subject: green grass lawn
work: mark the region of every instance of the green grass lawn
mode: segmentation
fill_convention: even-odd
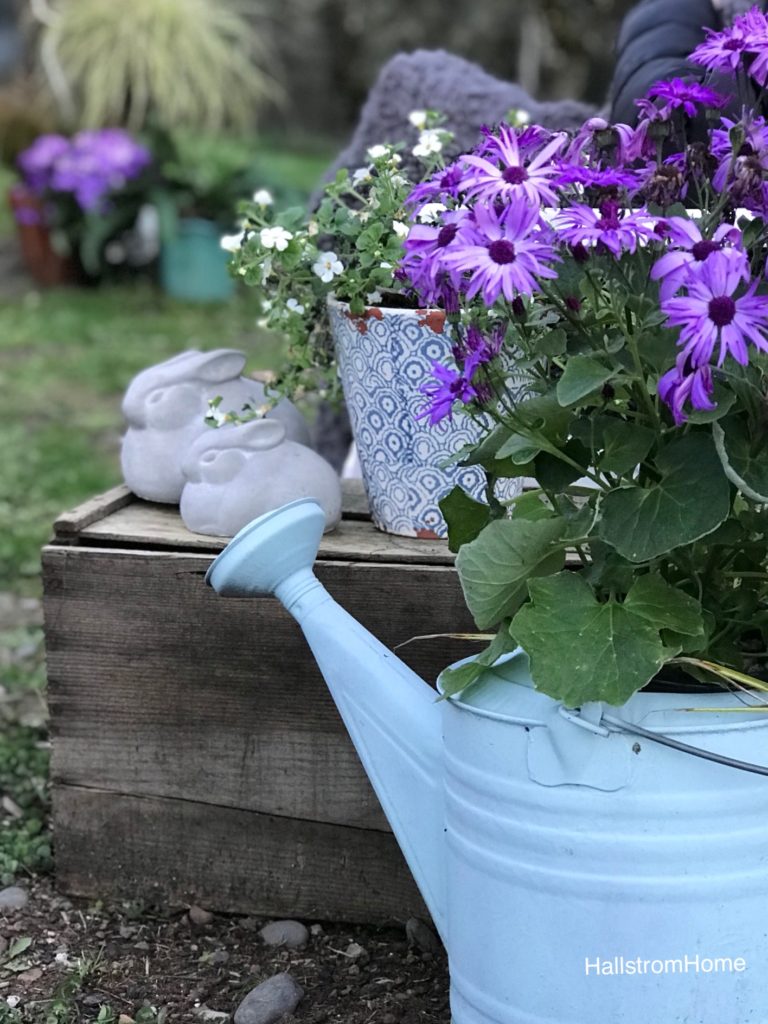
[[[0,305],[0,393],[3,397],[0,421],[0,587],[36,593],[40,549],[58,512],[121,480],[117,455],[122,424],[120,401],[127,384],[138,371],[187,348],[237,347],[247,352],[250,369],[270,368],[281,362],[281,341],[256,330],[257,309],[248,294],[225,306],[205,307],[177,303],[146,287],[36,292]]]

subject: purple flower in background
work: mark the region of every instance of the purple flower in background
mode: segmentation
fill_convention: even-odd
[[[706,28],[707,39],[698,46],[688,58],[690,62],[704,67],[709,70],[735,74],[745,56],[756,41],[752,33],[745,25],[735,22],[731,27],[720,31]]]
[[[489,362],[498,355],[502,347],[506,332],[506,325],[502,323],[493,328],[489,335],[485,335],[476,325],[472,324],[467,328],[465,339],[456,348],[454,355],[462,359],[467,352],[475,355],[479,364],[484,364]]]
[[[768,78],[768,20],[763,12],[756,6],[736,19],[734,23],[751,41],[750,52],[755,55],[749,67],[749,73],[761,86],[765,85]]]
[[[687,116],[695,117],[697,113],[697,105],[718,109],[726,104],[726,99],[714,90],[695,82],[687,82],[679,78],[674,78],[669,80],[656,82],[648,91],[647,95],[649,99],[658,99],[662,101],[662,106],[658,109],[662,117],[668,118],[673,110],[682,109]]]
[[[743,267],[722,252],[716,252],[702,262],[691,266],[688,271],[686,296],[673,298],[661,303],[661,309],[667,315],[667,325],[681,327],[679,342],[683,347],[682,354],[694,369],[711,363],[715,348],[719,345],[717,365],[721,366],[728,354],[742,365],[747,365],[749,359],[747,343],[751,342],[762,351],[768,351],[768,340],[764,333],[768,320],[768,296],[755,294],[758,284],[757,280],[752,282],[745,293],[738,298],[734,295],[744,280]]]
[[[558,274],[545,262],[557,259],[552,246],[545,241],[538,208],[520,199],[499,211],[493,207],[479,206],[474,209],[474,221],[467,221],[466,231],[460,242],[443,256],[443,263],[450,271],[471,275],[464,288],[467,299],[471,299],[481,291],[484,304],[489,307],[502,295],[511,302],[518,293],[530,294],[540,289],[536,278],[556,278]]]
[[[498,198],[506,200],[523,196],[530,204],[558,206],[559,200],[552,188],[551,180],[557,173],[557,167],[551,160],[561,150],[566,140],[565,133],[557,134],[537,153],[527,160],[521,151],[516,130],[508,124],[501,124],[496,135],[487,136],[482,148],[483,156],[471,155],[464,157],[464,163],[467,167],[466,188],[468,197],[486,199],[492,201]]]
[[[57,161],[69,150],[70,142],[65,137],[57,134],[46,134],[39,137],[25,150],[18,156],[18,165],[23,175],[25,182],[31,190],[39,193],[45,190],[50,184],[51,176]]]
[[[39,192],[47,190],[63,193],[71,193],[83,211],[101,210],[108,194],[123,188],[128,181],[138,176],[152,160],[149,151],[134,140],[129,133],[121,129],[104,129],[97,131],[81,132],[69,141],[61,136],[42,136],[19,157],[19,164],[30,187]]]
[[[676,425],[681,425],[688,419],[682,408],[689,399],[694,409],[701,411],[710,411],[717,407],[711,399],[713,388],[712,373],[709,365],[694,368],[684,359],[681,364],[679,360],[675,366],[661,377],[658,383],[658,396],[669,406]]]
[[[644,209],[634,212],[623,210],[618,202],[606,199],[597,210],[578,204],[564,210],[552,220],[552,225],[563,240],[571,244],[596,245],[619,259],[623,251],[635,252],[639,242],[654,238],[654,220]]]
[[[661,281],[660,298],[662,302],[672,297],[686,282],[690,267],[705,262],[714,252],[721,252],[740,272],[745,281],[749,279],[749,265],[746,253],[741,249],[742,237],[738,228],[726,223],[719,226],[711,239],[705,239],[695,221],[682,217],[668,217],[663,220],[664,234],[675,247],[660,257],[651,270],[650,279]],[[727,242],[731,247],[725,248]]]
[[[621,167],[594,168],[564,163],[561,164],[554,182],[559,187],[577,184],[587,188],[622,189],[627,189],[631,190],[637,187],[640,179],[637,171]]]
[[[466,403],[478,397],[478,392],[471,383],[471,379],[480,361],[477,353],[470,353],[461,370],[455,370],[433,361],[432,372],[437,381],[424,384],[419,388],[428,400],[426,407],[416,415],[416,419],[428,417],[431,426],[452,415],[452,407],[457,400]]]

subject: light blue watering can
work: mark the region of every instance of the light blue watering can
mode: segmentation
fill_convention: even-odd
[[[302,627],[449,954],[453,1024],[768,1024],[768,779],[661,743],[659,738],[728,760],[765,762],[768,758],[768,715],[732,713],[743,705],[733,693],[681,694],[641,692],[619,709],[597,704],[572,711],[534,690],[522,652],[500,660],[467,695],[438,702],[434,691],[340,607],[311,573],[326,520],[313,500],[301,500],[259,518],[242,530],[212,564],[206,579],[220,594],[239,598],[274,593]]]

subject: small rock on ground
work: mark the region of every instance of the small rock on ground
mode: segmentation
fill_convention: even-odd
[[[0,890],[0,911],[13,910],[19,910],[24,908],[28,901],[28,893],[23,889],[16,886],[11,886]]]
[[[293,1013],[305,992],[289,973],[281,973],[271,977],[250,991],[241,1003],[235,1013],[234,1024],[276,1024],[284,1015]]]
[[[214,919],[214,915],[210,912],[196,905],[192,905],[189,909],[188,914],[190,921],[195,925],[199,927],[203,927],[212,923]]]
[[[259,934],[266,944],[272,946],[284,946],[291,949],[299,949],[306,945],[310,936],[307,929],[302,923],[291,920],[283,920],[269,923],[260,930]]]
[[[440,940],[434,931],[425,922],[420,919],[413,917],[408,920],[405,927],[407,939],[410,943],[415,945],[423,951],[434,954],[439,953],[442,947]]]

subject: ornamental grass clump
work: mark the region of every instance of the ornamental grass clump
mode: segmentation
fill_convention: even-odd
[[[705,680],[743,689],[745,708],[759,708],[768,648],[768,228],[768,124],[744,98],[759,92],[768,78],[768,20],[755,8],[722,33],[711,32],[689,60],[719,74],[719,89],[683,79],[659,82],[642,101],[636,128],[592,118],[574,135],[506,124],[485,131],[478,148],[415,189],[407,201],[411,225],[400,266],[419,303],[444,306],[453,331],[453,364],[434,366],[434,380],[423,382],[424,407],[414,412],[438,424],[449,416],[468,415],[487,425],[481,441],[454,456],[466,464],[483,466],[489,478],[488,503],[477,502],[457,488],[441,502],[468,607],[491,643],[476,661],[446,675],[448,692],[460,691],[480,675],[482,667],[519,644],[528,654],[536,687],[571,706],[599,700],[618,705],[653,680],[681,689]],[[504,477],[535,478],[537,487],[503,506],[493,496],[493,482]],[[522,367],[529,376],[528,393],[519,401],[507,383]]]

